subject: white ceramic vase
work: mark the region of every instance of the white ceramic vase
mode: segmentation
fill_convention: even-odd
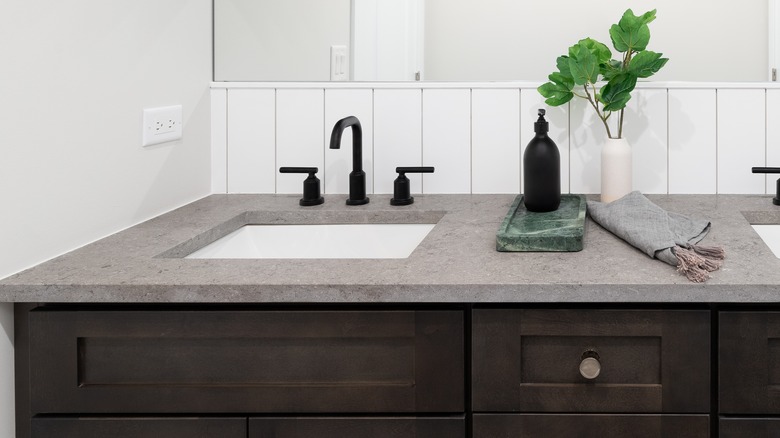
[[[621,138],[617,139],[607,138],[601,153],[601,202],[611,202],[620,198],[632,191],[632,154],[631,147],[625,139]]]

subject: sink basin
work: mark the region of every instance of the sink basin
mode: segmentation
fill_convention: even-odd
[[[780,258],[780,225],[751,225],[757,233],[770,249],[777,258]]]
[[[372,259],[407,258],[433,228],[436,224],[317,224],[315,225],[246,225],[202,248],[186,256],[186,258],[215,259],[255,259],[264,258],[293,259],[344,259],[367,258]]]

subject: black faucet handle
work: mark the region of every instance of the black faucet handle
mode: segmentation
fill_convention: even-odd
[[[434,173],[434,167],[430,166],[425,166],[421,167],[397,167],[395,171],[401,175],[407,173]]]
[[[399,174],[394,183],[394,197],[390,200],[390,204],[395,206],[408,205],[413,203],[414,199],[410,194],[410,180],[406,177],[405,173],[434,173],[434,167],[397,167],[395,171]]]
[[[780,173],[780,167],[752,167],[752,173],[776,174]],[[776,194],[773,200],[773,205],[780,205],[780,178],[778,178],[776,185]]]
[[[315,175],[318,171],[318,167],[281,167],[279,170],[280,173],[307,173],[310,175]]]
[[[318,171],[318,167],[281,167],[279,170],[280,173],[299,173],[308,174],[308,176],[303,183],[303,198],[298,202],[302,206],[311,206],[323,204],[324,199],[321,195],[320,188],[320,180],[315,175]]]
[[[780,167],[752,167],[752,173],[756,173],[775,174],[780,173]]]

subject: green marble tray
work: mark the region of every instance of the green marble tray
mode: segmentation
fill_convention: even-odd
[[[586,212],[586,203],[584,195],[564,194],[561,198],[561,203],[557,211],[540,213],[527,211],[523,199],[523,195],[517,195],[507,215],[503,221],[496,235],[496,250],[504,252],[574,252],[583,250],[584,227]]]

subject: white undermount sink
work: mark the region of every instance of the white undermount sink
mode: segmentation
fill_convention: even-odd
[[[366,258],[370,259],[399,258],[407,258],[434,227],[436,224],[318,224],[314,225],[246,225],[206,246],[186,256],[186,258],[215,259],[257,259],[264,258],[293,259],[347,259]]]
[[[780,225],[769,224],[771,225],[751,225],[764,242],[766,243],[776,257],[780,259]]]

